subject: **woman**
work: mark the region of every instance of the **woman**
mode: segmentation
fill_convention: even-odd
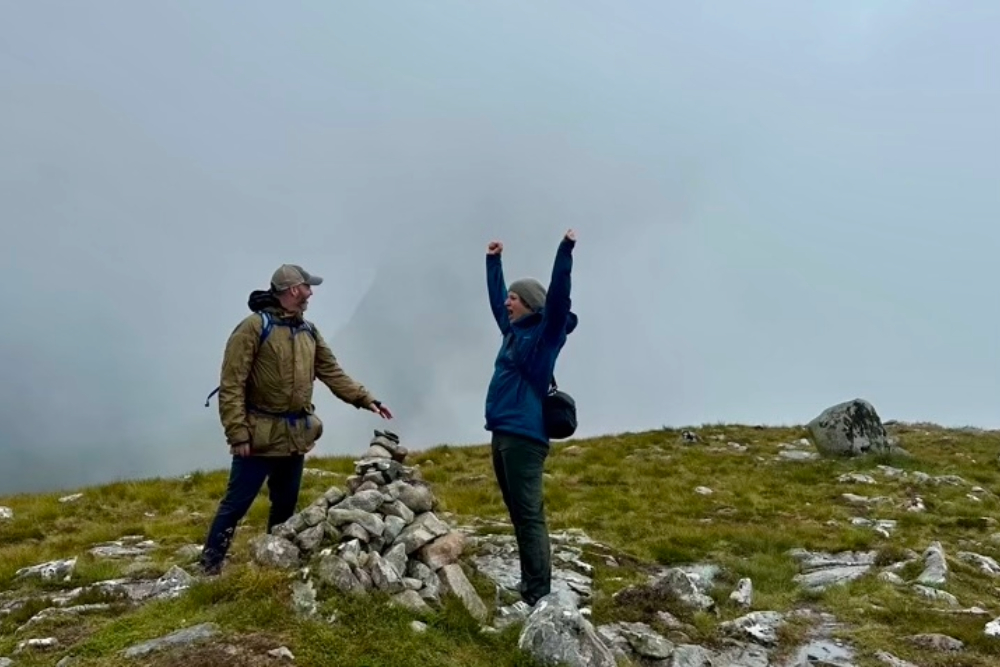
[[[501,257],[503,244],[492,240],[487,249],[487,286],[492,312],[503,337],[485,402],[486,429],[492,432],[492,458],[495,474],[515,532],[521,568],[520,597],[531,606],[551,591],[550,548],[543,503],[543,469],[550,448],[542,411],[543,400],[549,388],[558,356],[570,333],[577,327],[578,318],[571,310],[571,283],[572,253],[576,240],[573,229],[567,231],[558,248],[548,289],[532,277],[518,280],[507,287],[504,280]]]

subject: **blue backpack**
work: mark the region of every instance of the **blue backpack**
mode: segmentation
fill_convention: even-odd
[[[312,324],[308,321],[304,321],[300,324],[292,324],[288,322],[280,320],[276,321],[266,312],[261,311],[257,313],[262,319],[262,330],[259,337],[258,349],[265,342],[275,325],[289,327],[293,337],[300,332],[305,331],[309,333],[315,341],[316,334]],[[205,403],[205,408],[210,407],[211,398],[219,392],[220,388],[217,386],[207,397]]]

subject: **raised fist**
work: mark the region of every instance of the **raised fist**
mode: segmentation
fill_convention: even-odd
[[[492,255],[497,255],[501,254],[503,250],[503,246],[502,242],[494,240],[489,243],[487,250],[487,254]]]

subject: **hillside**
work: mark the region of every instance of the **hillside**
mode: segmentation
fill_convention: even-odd
[[[1000,662],[1000,640],[985,630],[1000,614],[1000,502],[1000,434],[969,429],[950,430],[930,425],[889,424],[886,429],[910,455],[816,458],[805,427],[775,428],[716,424],[555,443],[547,465],[546,500],[558,568],[582,601],[595,632],[622,651],[619,664],[735,665],[793,664],[801,646],[827,655],[827,665],[994,665]],[[307,572],[255,563],[250,544],[266,524],[266,489],[240,528],[223,577],[191,581],[176,565],[189,569],[227,479],[224,471],[198,472],[182,478],[134,481],[54,494],[0,497],[14,517],[0,520],[0,665],[257,665],[476,666],[541,664],[517,643],[523,627],[509,592],[498,593],[487,572],[510,554],[507,517],[492,475],[488,447],[438,448],[410,453],[404,462],[428,483],[436,500],[433,513],[466,538],[460,567],[489,611],[480,622],[458,597],[447,594],[421,612],[388,602],[388,593],[349,594],[323,582],[315,559]],[[299,510],[336,487],[344,492],[355,467],[352,457],[308,460]],[[208,633],[200,640],[126,658],[128,648],[191,626]],[[74,567],[56,563],[47,574],[22,568],[76,556]],[[26,640],[54,638],[54,645],[24,646]]]

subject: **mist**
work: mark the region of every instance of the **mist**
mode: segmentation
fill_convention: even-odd
[[[1000,188],[1000,7],[991,2],[937,3],[863,1],[829,3],[652,2],[362,3],[74,3],[37,1],[0,8],[0,298],[5,307],[0,330],[0,494],[69,488],[117,479],[175,475],[229,465],[216,405],[204,408],[205,395],[216,386],[225,339],[247,311],[246,298],[284,261],[325,277],[308,310],[347,372],[374,391],[397,415],[391,424],[339,402],[318,382],[314,402],[327,427],[315,455],[361,453],[374,428],[392,427],[410,448],[486,442],[482,405],[499,339],[485,296],[486,243],[501,239],[508,281],[529,274],[547,283],[557,244],[568,227],[577,230],[572,305],[580,320],[555,369],[561,386],[578,399],[581,436],[710,422],[801,424],[834,402],[864,396],[887,418],[990,427],[1000,426],[1000,358],[996,345]]]

